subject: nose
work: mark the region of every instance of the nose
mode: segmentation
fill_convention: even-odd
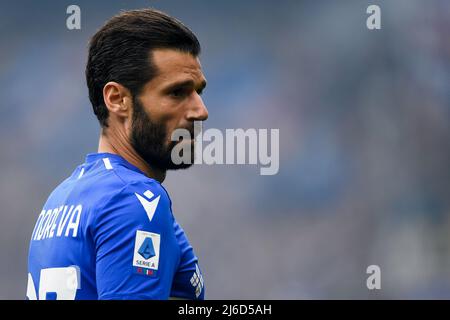
[[[195,98],[192,105],[187,114],[187,120],[192,121],[203,121],[207,120],[208,116],[208,111],[201,97],[201,96],[196,93],[195,94]]]

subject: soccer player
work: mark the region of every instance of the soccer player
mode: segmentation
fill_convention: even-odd
[[[178,143],[186,144],[193,149],[195,139],[171,141],[171,133],[176,129],[186,129],[193,135],[195,121],[207,120],[208,113],[200,95],[206,84],[199,60],[200,46],[196,36],[179,21],[161,12],[151,9],[124,11],[111,19],[91,38],[86,73],[90,101],[101,126],[98,153],[88,154],[85,161],[51,193],[38,218],[31,237],[29,252],[27,299],[166,299],[173,297],[188,299],[204,299],[204,284],[197,258],[183,230],[173,216],[170,197],[162,184],[168,169],[188,168],[194,162],[177,164],[172,161],[171,151]]]

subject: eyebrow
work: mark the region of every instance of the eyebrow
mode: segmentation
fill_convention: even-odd
[[[189,79],[189,80],[182,81],[173,83],[168,85],[164,90],[166,92],[167,92],[178,89],[189,88],[194,87],[195,89],[195,84],[193,80]],[[200,91],[200,92],[205,88],[207,83],[206,80],[202,80],[202,81],[196,89],[196,91]]]

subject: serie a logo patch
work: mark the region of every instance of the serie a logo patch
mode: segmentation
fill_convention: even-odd
[[[137,230],[136,235],[133,258],[133,267],[135,272],[142,275],[152,276],[156,275],[158,268],[160,252],[160,234]]]

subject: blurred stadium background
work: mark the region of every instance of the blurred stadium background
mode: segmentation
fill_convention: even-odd
[[[280,128],[280,172],[274,176],[260,176],[256,166],[198,166],[189,170],[169,173],[165,185],[171,195],[175,215],[186,231],[199,257],[205,278],[207,299],[345,299],[450,298],[450,4],[448,0],[342,1],[172,1],[9,1],[0,2],[0,169],[0,299],[23,299],[26,292],[28,243],[35,221],[50,191],[84,160],[85,153],[96,152],[99,127],[88,100],[84,72],[88,39],[103,22],[120,10],[153,6],[179,18],[197,34],[204,48],[201,58],[208,85],[204,98],[211,115],[204,128]],[[381,5],[383,29],[373,32],[366,28],[366,7],[371,4]],[[71,3],[81,6],[81,31],[66,30],[66,9]],[[381,290],[366,289],[366,267],[372,264],[381,266]]]

